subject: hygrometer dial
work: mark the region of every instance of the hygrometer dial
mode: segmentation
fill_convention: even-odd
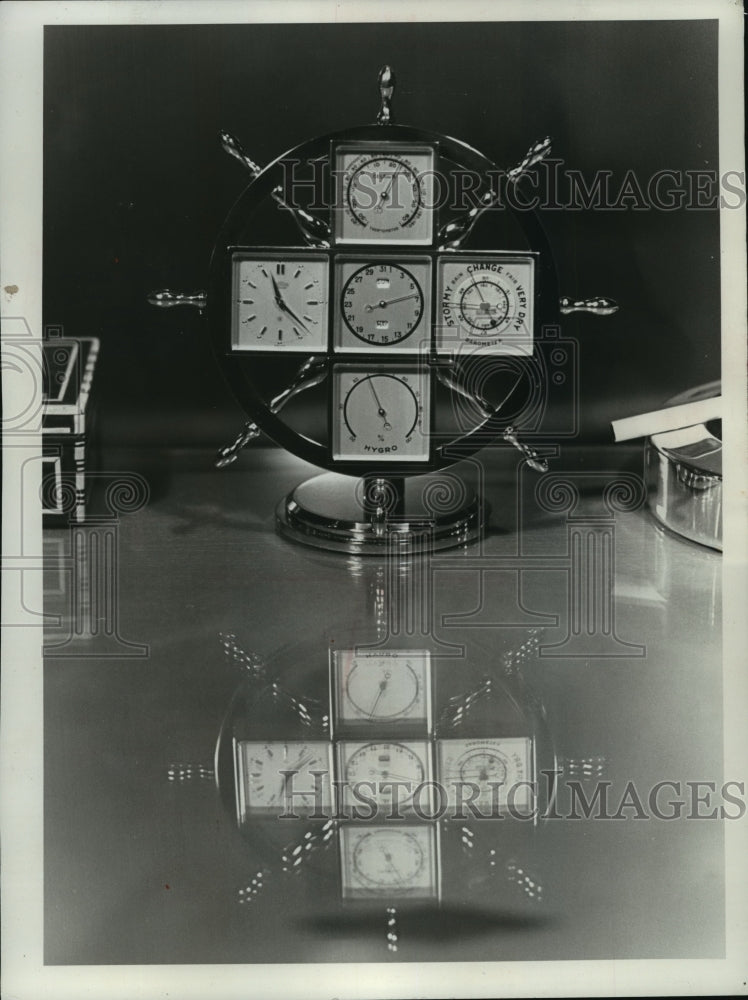
[[[438,834],[434,824],[396,828],[380,826],[375,827],[345,826],[340,830],[340,840],[343,898],[364,898],[368,896],[385,895],[392,898],[434,898],[438,896]]]
[[[426,462],[429,458],[429,430],[430,396],[428,374],[419,368],[335,367],[333,387],[333,458],[338,459],[376,460],[386,462]]]

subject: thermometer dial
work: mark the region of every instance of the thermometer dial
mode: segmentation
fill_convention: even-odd
[[[433,232],[433,200],[434,148],[429,146],[405,146],[398,144],[383,146],[362,143],[338,147],[335,156],[337,187],[336,210],[333,218],[337,243],[369,243],[378,242],[417,245],[430,245]]]
[[[337,459],[375,459],[388,462],[429,461],[428,419],[430,400],[428,375],[417,369],[353,369],[340,366],[335,371],[333,392],[334,400],[333,456]]]
[[[333,678],[331,686],[335,697],[335,721],[337,727],[359,729],[379,726],[406,727],[421,732],[430,732],[431,718],[430,655],[427,650],[391,650],[384,652],[361,650],[338,650],[333,653],[332,662]]]

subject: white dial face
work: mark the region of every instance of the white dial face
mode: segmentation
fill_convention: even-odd
[[[388,369],[340,367],[335,368],[333,386],[333,458],[341,459],[378,460],[384,462],[409,462],[429,461],[429,428],[430,398],[428,373],[415,368],[394,368]]]
[[[239,823],[250,813],[271,814],[291,813],[307,815],[315,811],[329,811],[331,806],[331,788],[332,758],[330,743],[321,741],[240,741],[236,743],[237,795],[237,810]]]
[[[419,723],[428,731],[431,719],[430,686],[430,654],[426,651],[369,651],[341,650],[334,653],[333,664],[339,723],[362,727],[413,722]]]
[[[417,794],[418,808],[425,812],[431,808],[430,788],[421,789],[422,784],[431,780],[429,745],[425,742],[375,742],[363,743],[343,741],[339,745],[341,772],[344,782],[344,802],[348,805],[361,805],[363,795],[387,811],[395,805],[408,810]]]
[[[328,340],[328,260],[324,255],[260,254],[235,252],[232,263],[232,349],[238,351],[306,352],[326,349]]]
[[[427,146],[392,144],[386,147],[369,144],[353,144],[336,148],[335,167],[337,184],[334,226],[337,243],[358,244],[379,242],[406,245],[428,245],[432,242],[433,226],[433,183],[435,158],[433,149]]]
[[[525,810],[532,804],[532,739],[525,737],[511,738],[483,738],[468,740],[442,740],[437,743],[437,756],[439,768],[439,779],[446,791],[448,804],[462,806],[471,801],[484,816],[497,815],[507,808]]]
[[[534,260],[531,256],[517,257],[486,255],[442,258],[437,267],[437,293],[439,316],[437,323],[437,350],[446,353],[531,355],[533,351]]]
[[[429,258],[411,257],[366,260],[339,259],[336,268],[336,290],[337,308],[335,327],[335,349],[341,352],[427,352],[430,347],[431,332],[430,287],[431,264]]]
[[[400,827],[402,828],[344,826],[340,833],[343,896],[349,898],[382,895],[390,897],[432,898],[438,896],[437,849],[437,832],[434,825]]]

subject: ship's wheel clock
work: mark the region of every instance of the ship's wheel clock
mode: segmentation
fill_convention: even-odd
[[[513,201],[504,197],[550,152],[550,139],[534,143],[517,166],[504,172],[467,144],[440,134],[393,124],[391,108],[395,77],[387,66],[379,74],[380,106],[376,124],[352,128],[304,142],[262,170],[227,132],[221,133],[222,147],[244,165],[252,179],[223,222],[212,255],[207,291],[186,295],[164,290],[150,294],[149,301],[161,307],[190,305],[206,311],[215,354],[231,388],[250,419],[234,443],[219,452],[218,466],[230,464],[243,446],[263,432],[283,448],[327,472],[298,487],[277,506],[277,526],[284,536],[319,547],[356,553],[383,552],[397,540],[436,549],[461,544],[480,536],[487,514],[481,498],[450,475],[436,488],[443,470],[498,439],[517,447],[531,467],[544,472],[546,461],[516,436],[523,398],[531,399],[538,370],[532,363],[540,326],[557,324],[560,313],[584,310],[604,315],[617,307],[607,299],[560,300],[549,245],[535,213],[496,207]]]

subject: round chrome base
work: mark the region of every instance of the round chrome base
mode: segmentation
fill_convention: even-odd
[[[327,472],[303,482],[281,501],[276,510],[276,526],[280,535],[299,543],[322,549],[360,555],[391,555],[429,552],[464,545],[481,537],[488,515],[488,509],[478,496],[453,474],[437,474],[409,478],[396,483],[385,478],[357,479]]]

